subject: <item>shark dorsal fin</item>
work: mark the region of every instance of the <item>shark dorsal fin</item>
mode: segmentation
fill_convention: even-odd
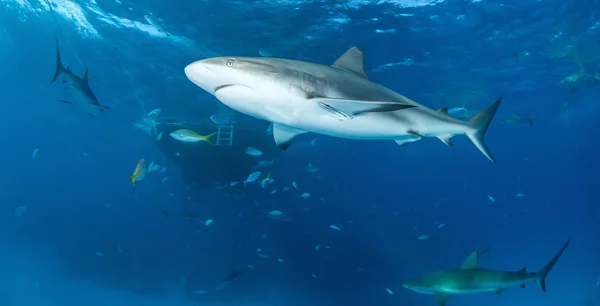
[[[520,270],[518,271],[521,272],[527,272],[527,268],[525,267]]]
[[[478,266],[478,261],[479,251],[473,251],[467,258],[463,263],[461,266],[461,269],[467,270],[476,269]]]
[[[364,71],[364,65],[363,52],[356,47],[352,47],[336,60],[332,67],[340,68],[347,71],[352,72],[368,80],[368,78]]]
[[[450,116],[448,110],[448,108],[442,108],[437,111],[446,115]]]
[[[88,84],[88,78],[89,80],[88,74],[88,70],[86,67],[83,77],[83,82],[84,80],[85,84]]]

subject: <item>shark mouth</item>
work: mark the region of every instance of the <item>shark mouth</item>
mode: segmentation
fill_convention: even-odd
[[[214,89],[214,93],[215,93],[220,90],[226,88],[237,86],[248,88],[250,88],[251,89],[252,87],[246,85],[236,84],[227,84],[219,86]]]
[[[215,88],[214,91],[215,93],[220,90],[224,88],[231,87],[231,86],[235,86],[235,84],[224,84],[226,85],[222,85]]]

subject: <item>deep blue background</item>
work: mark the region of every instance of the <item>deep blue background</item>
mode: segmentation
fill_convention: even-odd
[[[472,250],[493,247],[481,260],[482,266],[511,270],[538,270],[569,237],[573,242],[548,279],[548,292],[542,294],[534,284],[506,291],[503,295],[485,294],[452,298],[447,305],[589,305],[600,303],[599,197],[600,167],[598,141],[600,89],[580,86],[572,94],[560,79],[579,70],[578,59],[590,74],[600,71],[600,3],[596,1],[449,1],[429,6],[403,9],[398,0],[372,6],[358,1],[309,1],[304,3],[256,1],[135,1],[76,2],[97,35],[69,17],[77,13],[69,1],[54,1],[60,30],[44,2],[3,1],[0,13],[0,111],[1,136],[0,208],[6,218],[0,224],[0,305],[193,305],[197,302],[244,305],[434,305],[434,298],[405,290],[401,283],[428,272],[457,267]],[[353,141],[308,134],[300,137],[288,151],[278,155],[272,173],[279,188],[297,181],[300,188],[275,199],[257,185],[247,186],[247,197],[237,201],[212,187],[196,191],[182,183],[179,168],[153,145],[152,139],[131,124],[156,107],[166,116],[207,118],[217,110],[217,101],[184,78],[183,67],[194,60],[217,55],[257,56],[261,48],[276,56],[329,64],[354,44],[365,52],[365,68],[370,78],[432,108],[462,106],[480,110],[503,94],[504,101],[485,139],[499,164],[489,163],[465,137],[454,138],[455,148],[449,148],[433,138],[400,147],[390,141]],[[80,76],[88,66],[92,87],[102,104],[112,107],[103,117],[92,118],[74,106],[57,102],[69,96],[59,84],[49,84],[55,68],[55,32],[60,39],[63,61]],[[132,190],[127,178],[140,156],[169,168],[166,174],[151,173]],[[205,227],[202,222],[164,218],[157,207],[178,211],[190,210],[216,221],[215,227]],[[244,117],[237,128],[253,132],[250,142],[264,141],[266,123]],[[220,291],[214,289],[233,267],[247,271],[241,279]],[[537,117],[534,127],[503,123],[500,119],[514,114]],[[277,208],[292,216],[289,222],[266,219],[260,213]],[[212,166],[210,160],[196,160],[206,167],[198,176],[228,173],[229,168]],[[144,16],[152,13],[163,29],[152,35],[139,29],[150,26]],[[20,204],[28,207],[25,215],[13,220],[10,215]],[[317,175],[306,173],[308,162],[321,169]],[[377,68],[411,59],[415,64]],[[33,161],[31,152],[39,146],[41,157]],[[110,14],[128,19],[130,23],[108,18]],[[251,159],[240,146],[239,159]],[[339,233],[328,228],[333,223],[343,228]],[[311,192],[310,199],[299,198],[300,192]],[[421,234],[431,234],[430,240],[417,240]],[[196,289],[208,290],[203,296],[192,293]],[[270,258],[257,257],[257,247]],[[571,105],[567,111],[558,111],[565,104]],[[392,33],[375,32],[394,28]]]

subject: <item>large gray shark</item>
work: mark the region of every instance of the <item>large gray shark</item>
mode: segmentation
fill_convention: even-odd
[[[484,136],[500,103],[501,98],[466,122],[452,118],[445,108],[435,111],[367,79],[363,66],[363,52],[354,46],[346,52],[331,66],[307,62],[276,58],[224,57],[209,58],[192,63],[185,67],[185,73],[189,80],[214,96],[224,104],[242,113],[273,123],[273,133],[276,144],[283,150],[287,149],[298,135],[309,132],[350,139],[390,139],[401,145],[427,137],[437,137],[447,145],[453,146],[449,139],[456,135],[466,135],[487,158],[494,162],[494,158],[484,143]]]
[[[83,77],[80,77],[75,74],[68,68],[63,65],[61,60],[59,47],[57,38],[56,43],[56,50],[57,54],[56,61],[56,71],[50,83],[54,83],[58,78],[62,78],[62,83],[66,84],[75,99],[76,104],[85,110],[90,116],[97,116],[102,114],[104,110],[110,109],[109,107],[100,105],[96,97],[89,86],[88,71],[86,67]],[[64,103],[72,103],[69,101],[59,100]]]
[[[569,239],[553,258],[541,269],[537,272],[527,272],[525,267],[519,271],[508,271],[485,269],[478,267],[478,258],[482,252],[476,251],[470,254],[459,269],[446,270],[435,272],[405,283],[404,287],[417,292],[425,294],[434,294],[436,297],[436,302],[437,306],[444,306],[450,296],[486,292],[495,292],[500,295],[507,287],[518,286],[525,288],[525,282],[535,280],[542,291],[546,291],[546,278],[549,273],[569,244]]]

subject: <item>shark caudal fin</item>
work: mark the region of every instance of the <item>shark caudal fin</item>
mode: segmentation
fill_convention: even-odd
[[[51,83],[54,83],[61,73],[65,72],[65,69],[63,65],[61,60],[58,42],[58,38],[56,36],[56,50],[57,54],[56,59],[56,70],[53,77],[51,81]]]
[[[502,98],[501,96],[496,102],[489,106],[472,117],[468,122],[468,125],[472,128],[466,134],[476,147],[491,161],[495,163],[496,161],[487,147],[484,141],[484,137],[491,122],[501,102]]]
[[[537,283],[541,290],[545,292],[546,290],[546,278],[549,273],[570,243],[570,238],[564,245],[557,253],[544,267],[537,272],[538,280],[537,278]]]

